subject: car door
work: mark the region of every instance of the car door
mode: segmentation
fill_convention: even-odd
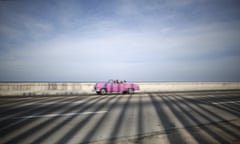
[[[120,90],[120,89],[119,85],[120,87],[119,83],[113,83],[112,87],[113,85],[112,90],[112,92],[119,92]]]

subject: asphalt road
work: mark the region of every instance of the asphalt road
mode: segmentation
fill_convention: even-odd
[[[65,96],[21,97],[0,97],[0,144],[8,143],[12,144],[20,143],[24,144],[33,143],[47,143],[52,144],[67,143],[71,144],[80,143],[142,143],[152,144],[167,143],[173,144],[178,143],[201,143],[208,144],[209,143],[240,144],[240,91],[207,91],[203,92],[187,92],[149,93],[145,93],[130,95],[123,95],[119,94],[100,96],[96,95],[80,96]]]

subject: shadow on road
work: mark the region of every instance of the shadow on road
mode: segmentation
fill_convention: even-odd
[[[135,122],[127,125],[136,130],[136,134],[132,143],[146,143],[145,132],[152,123],[145,118],[147,108],[152,108],[159,123],[164,129],[160,132],[152,132],[161,135],[165,135],[167,140],[170,144],[183,143],[219,143],[230,144],[240,139],[240,128],[239,124],[232,123],[213,110],[222,111],[233,115],[239,118],[240,114],[240,104],[225,104],[217,105],[212,102],[231,100],[240,100],[239,93],[221,92],[205,92],[201,93],[197,92],[185,93],[147,93],[135,95],[125,95],[124,97],[120,95],[112,95],[100,97],[88,97],[81,103],[71,104],[75,101],[77,97],[66,98],[71,103],[66,103],[59,105],[40,106],[32,105],[28,105],[18,108],[12,107],[1,109],[0,130],[0,142],[5,143],[22,143],[26,142],[26,138],[30,138],[28,142],[33,143],[44,143],[48,140],[52,140],[51,144],[68,143],[83,143],[97,141],[96,135],[101,135],[103,127],[113,114],[111,112],[114,110],[115,121],[109,122],[111,130],[106,127],[107,137],[98,139],[102,140],[106,140],[106,143],[114,143],[118,138],[127,137],[128,131],[122,127],[126,126],[126,121],[130,119],[131,113],[136,112]],[[46,118],[16,119],[18,117],[29,115],[40,115],[56,113],[82,113],[87,110],[96,111],[106,110],[108,113],[96,116],[93,114],[86,115],[79,118],[79,115],[74,115],[63,118],[59,116]],[[59,103],[64,102],[67,100],[59,97],[50,100]],[[24,104],[25,100],[16,100],[14,105],[19,105]],[[43,103],[48,101],[48,99],[39,99],[36,103]],[[37,101],[31,99],[27,101],[32,103]],[[214,96],[210,97],[206,96],[210,93]],[[97,122],[93,121],[97,117]],[[91,127],[88,126],[91,122]],[[136,109],[134,112],[132,109]]]

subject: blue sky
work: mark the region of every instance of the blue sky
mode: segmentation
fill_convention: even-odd
[[[240,81],[240,0],[234,0],[127,0],[43,0],[2,0],[0,3],[0,81],[103,81],[111,78],[116,79],[125,79],[131,81]]]

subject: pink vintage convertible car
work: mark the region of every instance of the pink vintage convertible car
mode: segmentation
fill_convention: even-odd
[[[95,90],[97,94],[101,94],[103,95],[107,93],[126,93],[133,94],[134,92],[135,91],[140,89],[138,84],[128,83],[125,81],[118,82],[117,80],[109,80],[108,82],[102,83],[96,83],[94,87],[94,91]]]

